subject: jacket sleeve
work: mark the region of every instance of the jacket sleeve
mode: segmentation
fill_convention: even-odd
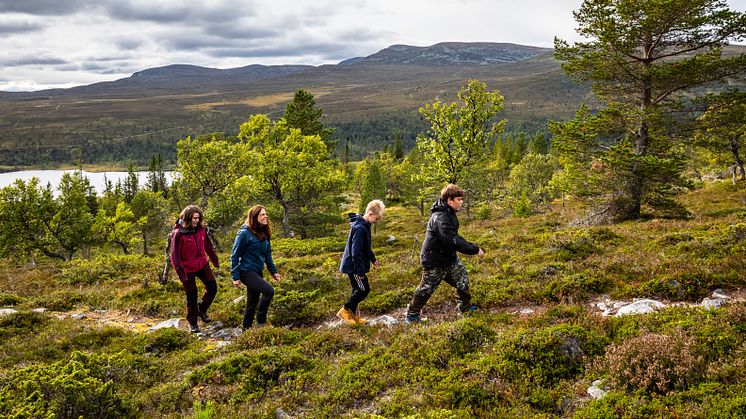
[[[367,248],[368,252],[368,258],[371,263],[375,263],[376,261],[376,257],[373,251],[372,250],[372,238],[369,234],[368,237],[368,244]]]
[[[175,271],[181,280],[187,280],[186,274],[183,268],[181,257],[181,249],[182,245],[181,240],[181,234],[176,230],[172,232],[172,243],[171,260]]]
[[[447,215],[443,214],[437,218],[435,232],[437,233],[438,237],[446,246],[450,247],[459,252],[464,254],[473,255],[479,253],[479,248],[477,245],[466,240],[458,234],[458,231],[453,223],[451,223]]]
[[[215,251],[214,247],[207,232],[205,232],[205,250],[215,268],[219,268],[219,261],[218,256]]]
[[[233,280],[239,280],[240,276],[239,265],[241,256],[245,245],[244,240],[244,236],[240,230],[234,241],[231,254],[231,274]]]
[[[367,256],[364,245],[365,237],[365,233],[362,228],[353,228],[351,232],[351,247],[350,252],[353,265],[353,270],[355,275],[365,275],[367,264]]]
[[[272,254],[271,243],[268,238],[267,242],[267,246],[265,256],[265,261],[267,268],[270,273],[270,274],[274,275],[278,273],[278,269],[274,263]]]

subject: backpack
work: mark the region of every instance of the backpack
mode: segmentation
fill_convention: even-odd
[[[168,275],[170,270],[172,266],[171,261],[171,254],[173,242],[174,231],[181,223],[180,219],[175,223],[173,228],[169,231],[168,236],[166,242],[164,264],[160,280],[161,284],[166,284],[168,280]]]

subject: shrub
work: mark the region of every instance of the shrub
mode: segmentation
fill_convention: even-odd
[[[272,305],[273,309],[270,314],[270,322],[276,325],[301,324],[311,322],[323,318],[326,314],[325,310],[318,309],[317,305],[321,303],[317,298],[320,290],[315,290],[308,292],[302,292],[290,290],[281,295],[277,296],[273,299]]]
[[[568,260],[583,259],[601,250],[596,245],[590,234],[584,230],[567,230],[553,234],[547,242],[547,247],[551,250],[555,252],[560,260]]]
[[[20,334],[33,334],[43,325],[48,322],[49,318],[48,316],[42,313],[21,311],[2,316],[0,316],[0,339],[3,339]]]
[[[174,328],[167,328],[157,330],[147,336],[146,351],[153,353],[170,352],[184,348],[192,341],[190,334],[188,332]]]
[[[18,304],[22,301],[22,298],[14,294],[0,293],[0,306],[6,307],[10,306],[14,306]]]
[[[112,255],[108,254],[91,260],[83,259],[77,259],[70,261],[68,265],[63,269],[60,277],[62,282],[70,284],[90,284],[126,278],[133,275],[140,279],[149,273],[155,277],[155,273],[158,267],[158,263],[152,258],[148,258],[141,255]]]
[[[83,417],[114,418],[131,416],[135,413],[116,392],[112,381],[103,374],[106,365],[113,361],[116,356],[99,355],[86,355],[75,351],[68,361],[62,361],[51,364],[36,364],[12,370],[7,376],[6,384],[0,390],[0,413],[10,416],[21,417],[48,417],[71,418]]]
[[[673,390],[684,389],[702,377],[705,365],[703,357],[696,352],[694,339],[686,336],[680,331],[673,335],[667,335],[651,333],[632,338],[612,347],[607,351],[604,361],[612,385],[630,390],[640,389],[650,392],[655,392],[663,394]]]

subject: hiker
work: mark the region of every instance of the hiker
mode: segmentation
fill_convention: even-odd
[[[256,311],[257,328],[266,325],[268,308],[274,295],[274,288],[262,276],[265,265],[275,281],[279,282],[281,278],[273,261],[270,241],[271,229],[266,208],[260,205],[255,205],[248,212],[247,219],[237,233],[231,255],[231,270],[234,287],[240,288],[242,284],[246,286],[247,296],[242,325],[244,331],[252,326]]]
[[[219,268],[219,261],[205,228],[202,209],[195,205],[188,205],[179,216],[180,221],[176,224],[172,232],[172,244],[171,261],[175,271],[181,281],[186,294],[187,306],[187,320],[190,332],[199,334],[198,317],[205,323],[209,323],[211,319],[208,314],[208,310],[215,297],[217,290],[216,280],[206,257],[207,253],[215,268]],[[198,293],[195,278],[199,278],[205,286],[205,292],[200,302],[197,301]]]
[[[457,213],[461,210],[464,193],[462,189],[453,184],[449,184],[440,191],[440,197],[431,207],[431,216],[427,225],[420,258],[423,269],[422,278],[407,309],[405,316],[406,323],[415,323],[421,321],[421,310],[435,291],[440,283],[444,281],[456,289],[457,297],[457,308],[462,313],[476,310],[476,306],[471,305],[471,296],[469,292],[468,274],[464,265],[458,257],[457,252],[472,255],[484,256],[484,251],[475,244],[467,241],[458,234],[459,224]]]
[[[369,281],[366,274],[370,269],[370,264],[380,266],[371,248],[371,225],[380,221],[384,215],[385,205],[381,200],[373,200],[367,204],[364,214],[349,213],[350,230],[340,266],[340,272],[348,274],[352,288],[352,293],[341,309],[337,312],[337,316],[348,324],[364,324],[366,320],[360,317],[357,310],[358,304],[366,298],[370,291]]]

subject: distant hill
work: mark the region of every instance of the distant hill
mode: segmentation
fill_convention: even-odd
[[[546,121],[570,119],[581,102],[594,104],[594,98],[587,86],[578,85],[565,76],[551,49],[503,43],[463,43],[449,42],[426,47],[393,45],[367,57],[352,58],[336,65],[308,66],[297,65],[275,66],[251,65],[237,68],[219,69],[179,64],[143,70],[123,79],[67,89],[57,89],[34,92],[0,92],[0,166],[34,166],[68,164],[80,161],[84,163],[144,164],[157,152],[168,161],[175,161],[175,143],[183,138],[214,132],[236,133],[240,125],[253,114],[264,113],[275,119],[279,118],[297,89],[306,89],[314,95],[325,116],[324,123],[334,128],[340,149],[348,143],[352,159],[393,144],[393,136],[401,136],[406,149],[414,145],[416,135],[428,128],[417,110],[425,104],[436,100],[455,101],[458,90],[470,79],[478,79],[505,95],[505,109],[498,117],[508,119],[508,130],[532,132],[546,130]],[[729,53],[742,53],[746,47],[729,47]]]

